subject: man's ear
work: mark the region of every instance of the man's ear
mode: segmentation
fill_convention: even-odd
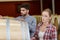
[[[29,10],[26,11],[29,12]]]

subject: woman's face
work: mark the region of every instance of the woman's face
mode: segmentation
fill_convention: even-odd
[[[43,11],[42,14],[42,22],[45,23],[50,21],[51,17],[49,16],[49,12],[45,11]]]

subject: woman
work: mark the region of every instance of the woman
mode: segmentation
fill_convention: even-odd
[[[36,31],[34,35],[31,39],[32,40],[57,40],[57,31],[55,26],[51,24],[51,10],[49,9],[45,9],[42,13],[42,23],[39,23],[37,27]]]

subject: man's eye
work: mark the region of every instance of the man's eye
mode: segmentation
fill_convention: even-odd
[[[24,10],[19,10],[22,11],[26,11]]]
[[[21,10],[24,11],[26,10]]]

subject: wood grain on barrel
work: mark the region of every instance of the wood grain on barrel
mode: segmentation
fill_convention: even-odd
[[[28,24],[26,22],[14,20],[8,19],[0,19],[0,40],[30,40],[29,29],[28,28]]]

